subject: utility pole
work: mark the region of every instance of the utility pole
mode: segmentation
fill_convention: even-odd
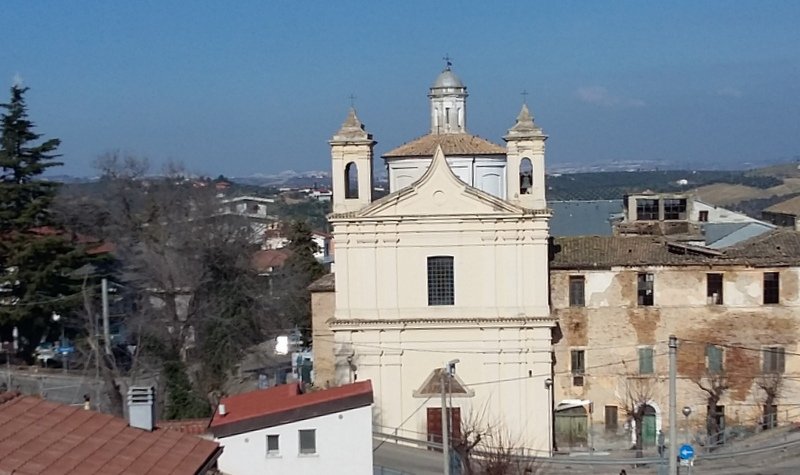
[[[677,342],[676,336],[672,335],[669,338],[669,452],[669,475],[677,475],[677,458],[678,454],[677,445],[677,402],[676,394],[677,390],[676,386],[677,372],[676,364]]]
[[[444,475],[450,475],[449,452],[449,434],[447,410],[446,387],[446,379],[448,375],[448,369],[446,365],[441,372],[441,379],[440,383],[441,387],[441,414],[443,457],[443,471]]]
[[[110,336],[109,308],[108,293],[108,283],[106,278],[102,278],[101,282],[102,304],[103,333],[104,341],[104,347],[106,355],[111,355]]]
[[[444,475],[450,475],[450,460],[449,447],[450,443],[449,439],[450,433],[448,408],[447,405],[447,395],[446,388],[448,387],[449,379],[455,371],[455,365],[461,360],[455,359],[448,362],[441,370],[441,379],[440,383],[441,387],[442,424],[443,463]]]

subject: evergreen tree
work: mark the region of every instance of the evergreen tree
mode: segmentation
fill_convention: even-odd
[[[318,247],[312,238],[312,233],[306,221],[295,221],[290,226],[287,237],[290,241],[286,248],[292,252],[287,259],[279,276],[277,285],[280,291],[280,305],[288,320],[293,322],[303,333],[305,340],[309,342],[311,322],[311,307],[309,285],[326,273],[325,269],[316,259],[314,255]]]
[[[70,273],[86,262],[86,256],[73,245],[71,237],[56,227],[50,208],[56,192],[56,184],[42,180],[41,176],[48,168],[61,165],[54,152],[61,142],[56,138],[40,142],[41,135],[34,132],[34,125],[28,118],[24,94],[28,90],[15,84],[11,89],[11,101],[0,106],[5,111],[0,119],[1,140],[0,147],[0,326],[17,325],[23,338],[32,343],[48,322],[52,312],[66,312],[80,302],[80,279],[70,277]]]

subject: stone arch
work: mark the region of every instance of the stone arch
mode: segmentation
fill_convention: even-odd
[[[349,162],[345,167],[344,173],[345,199],[355,199],[359,198],[358,167],[355,162]]]
[[[660,407],[656,402],[652,400],[648,400],[644,405],[649,406],[647,407],[652,408],[652,412],[655,417],[655,432],[657,437],[658,432],[662,430],[662,411]],[[631,420],[631,443],[635,445],[636,439],[636,421]],[[638,409],[642,404],[640,403],[635,406],[635,409]],[[647,442],[646,437],[643,445],[647,446]]]
[[[533,183],[533,168],[531,160],[526,157],[521,159],[519,169],[519,178],[520,188],[519,193],[520,195],[532,193]]]

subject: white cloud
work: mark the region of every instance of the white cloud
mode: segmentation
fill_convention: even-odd
[[[739,89],[732,87],[725,87],[716,91],[716,95],[726,97],[739,98],[743,96],[743,92]]]
[[[643,100],[634,98],[627,98],[611,94],[604,86],[583,86],[576,89],[576,96],[582,101],[591,104],[608,107],[644,107],[646,104]]]

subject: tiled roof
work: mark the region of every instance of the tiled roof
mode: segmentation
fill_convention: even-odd
[[[406,143],[386,153],[382,157],[432,157],[437,146],[441,146],[445,156],[470,155],[506,155],[506,149],[480,137],[468,134],[458,133],[460,134],[429,134]]]
[[[315,281],[308,287],[311,292],[316,292],[335,291],[335,273],[330,273],[321,277]]]
[[[48,474],[97,475],[136,474],[200,474],[212,464],[220,449],[216,443],[175,431],[157,429],[151,432],[131,427],[122,419],[109,415],[26,396],[12,397],[0,395],[0,474],[31,475]]]
[[[210,425],[211,432],[218,438],[302,420],[369,405],[373,402],[371,381],[363,381],[333,388],[303,393],[299,383],[287,384],[223,398],[219,403],[225,406],[225,415],[220,415],[218,410],[214,415]]]
[[[800,196],[797,196],[781,202],[771,206],[763,210],[765,212],[798,216],[800,216]]]
[[[191,419],[177,420],[159,421],[157,425],[159,429],[177,431],[185,434],[198,435],[202,435],[207,433],[210,422],[210,418],[201,418],[199,419]]]
[[[290,254],[290,251],[283,249],[270,249],[266,250],[260,250],[253,254],[251,261],[254,269],[260,272],[268,272],[274,268],[283,266]]]
[[[776,230],[771,233],[758,236],[721,250],[705,249],[700,247],[680,245],[655,236],[589,236],[556,238],[553,243],[551,269],[578,269],[607,268],[615,266],[649,266],[706,265],[710,264],[725,265],[779,266],[800,264],[800,232],[788,230]]]

